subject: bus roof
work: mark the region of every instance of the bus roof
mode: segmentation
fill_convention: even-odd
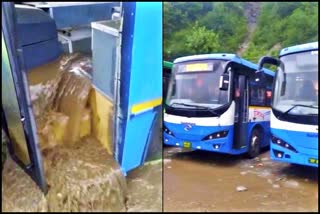
[[[281,50],[279,55],[280,57],[285,55],[294,53],[306,51],[313,50],[318,50],[318,42],[311,42],[313,43],[309,43],[297,45],[285,48]]]
[[[168,61],[163,61],[163,66],[164,68],[168,68],[171,69],[173,65],[173,63]]]
[[[213,54],[209,54],[195,55],[190,56],[182,57],[175,59],[173,63],[179,63],[194,60],[199,60],[218,59],[225,60],[235,62],[239,64],[241,64],[254,70],[256,70],[258,69],[258,65],[239,57],[235,54],[225,53],[217,53]],[[274,76],[275,73],[272,71],[268,69],[263,68],[263,72],[267,74],[267,75]]]

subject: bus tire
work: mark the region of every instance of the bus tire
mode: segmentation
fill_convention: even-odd
[[[262,134],[260,129],[254,128],[254,129],[251,134],[250,139],[249,145],[249,149],[247,154],[249,158],[253,158],[257,157],[260,153],[260,149],[262,137]]]

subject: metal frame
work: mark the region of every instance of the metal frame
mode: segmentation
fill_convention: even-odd
[[[38,141],[36,130],[36,125],[35,120],[33,114],[32,107],[29,94],[28,86],[24,64],[22,54],[22,49],[18,47],[15,35],[16,31],[16,18],[14,6],[14,2],[2,2],[2,25],[3,37],[5,41],[7,48],[8,56],[10,63],[12,74],[16,90],[18,103],[19,104],[21,120],[26,138],[27,145],[31,164],[26,166],[15,156],[14,152],[10,147],[10,138],[8,146],[10,154],[14,161],[26,171],[39,186],[42,191],[46,194],[48,190],[47,184],[45,178],[44,171],[42,163],[42,158]]]

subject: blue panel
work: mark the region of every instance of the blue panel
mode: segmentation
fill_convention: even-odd
[[[39,9],[33,7],[29,7],[25,6],[22,8],[16,6],[17,28],[17,36],[19,45],[27,45],[56,38],[57,38],[57,34],[56,27],[54,20],[47,14],[43,11]]]
[[[130,112],[133,105],[156,99],[162,97],[162,2],[149,2],[147,3],[137,2],[134,17],[134,25],[131,61],[131,70],[121,70],[130,76],[130,82],[128,90],[128,105],[126,109],[123,109],[127,121],[126,123],[123,152],[121,164],[122,170],[126,172],[140,165],[143,158],[145,147],[147,143],[149,133],[156,114],[152,109],[134,117],[130,117]],[[126,58],[127,62],[130,61],[128,56],[121,56]],[[124,17],[124,22],[128,21]],[[121,80],[121,84],[123,84],[123,80]],[[126,81],[129,79],[123,79]]]
[[[35,45],[24,46],[22,47],[24,60],[25,67],[26,71],[27,71],[33,68],[50,62],[55,60],[59,57],[62,52],[61,44],[55,39],[47,41],[46,41],[34,44]]]
[[[118,2],[114,2],[112,3],[101,3],[86,5],[70,6],[54,7],[50,8],[52,14],[51,15],[56,22],[58,29],[69,27],[74,27],[84,25],[88,25],[92,22],[106,20],[110,20],[112,13],[112,8],[121,4]]]
[[[32,7],[25,6],[21,7],[16,6],[17,24],[17,33],[16,35],[18,43],[18,46],[22,48],[25,67],[26,71],[38,66],[48,63],[58,58],[62,52],[62,48],[58,40],[56,26],[54,20],[47,14],[43,11],[39,9]]]
[[[124,10],[123,19],[124,19],[122,33],[121,59],[121,70],[120,77],[121,81],[120,88],[120,109],[117,110],[121,112],[118,114],[123,116],[119,118],[119,124],[117,124],[118,134],[117,139],[118,137],[118,142],[116,142],[115,149],[116,153],[114,155],[116,160],[122,165],[123,154],[125,139],[127,117],[129,98],[128,100],[129,95],[130,79],[130,74],[132,59],[132,54],[133,40],[135,20],[135,11],[136,3],[130,2],[125,2],[123,5]]]
[[[318,50],[318,42],[312,42],[314,43],[309,43],[293,46],[285,48],[281,50],[279,56],[280,54],[280,57],[285,55],[299,52],[314,50]]]
[[[246,152],[246,148],[237,150],[234,150],[232,147],[233,144],[234,126],[204,126],[193,126],[191,130],[187,132],[184,129],[184,124],[176,124],[165,122],[164,125],[172,132],[174,136],[168,134],[164,132],[163,135],[164,143],[168,145],[183,147],[183,142],[190,142],[192,146],[192,149],[199,149],[208,151],[215,152],[233,154],[240,154]],[[223,138],[214,139],[210,140],[202,141],[203,138],[212,133],[224,130],[228,130],[229,132],[227,136]],[[213,145],[219,145],[219,149],[215,149]]]
[[[304,165],[315,166],[315,164],[308,163],[308,158],[313,158],[318,159],[318,132],[314,138],[314,132],[310,135],[305,132],[291,131],[271,128],[271,132],[275,137],[279,138],[289,144],[298,151],[296,153],[288,149],[275,144],[270,141],[270,155],[272,160],[275,160],[285,162],[300,164]],[[283,158],[276,157],[273,151],[275,149],[284,152]],[[291,158],[285,158],[284,155],[289,155]]]

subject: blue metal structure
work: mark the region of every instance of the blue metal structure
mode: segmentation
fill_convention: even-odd
[[[259,137],[258,150],[262,147],[269,145],[269,118],[270,110],[269,105],[264,103],[259,106],[254,105],[253,101],[249,100],[249,92],[252,92],[256,84],[254,78],[255,71],[259,68],[257,65],[239,57],[234,54],[218,53],[220,54],[210,54],[182,57],[175,60],[174,65],[172,78],[169,90],[169,96],[166,101],[164,119],[164,144],[208,151],[235,154],[240,154],[250,151],[253,138],[255,142],[254,133]],[[217,100],[223,97],[228,97],[228,101],[220,105],[210,104],[207,100],[202,103],[198,102],[188,103],[187,99],[170,103],[170,94],[173,90],[174,84],[185,76],[185,79],[192,79],[192,75],[199,75],[195,78],[199,78],[202,75],[207,75],[204,79],[210,79],[208,86],[219,90],[218,86],[220,77],[220,83],[225,82],[229,82],[227,92],[222,95],[221,88]],[[199,70],[191,72],[181,71],[187,68],[188,65],[208,63],[220,61],[223,68],[216,70],[210,70],[203,71]],[[264,68],[263,71],[272,83],[274,72]],[[271,90],[271,85],[263,88],[265,90]],[[221,79],[228,72],[228,79]],[[197,81],[192,81],[187,84],[197,83]],[[180,83],[180,88],[186,83]],[[190,86],[190,90],[197,86]],[[180,90],[177,86],[175,89]],[[200,90],[205,91],[205,89]]]
[[[52,61],[58,58],[62,53],[62,49],[61,45],[58,41],[58,37],[56,25],[54,20],[50,16],[40,9],[29,6],[21,5],[15,5],[16,18],[17,20],[16,33],[17,45],[22,48],[23,58],[24,64],[26,71],[36,67]]]
[[[149,3],[137,2],[125,2],[123,6],[123,16],[121,20],[123,26],[119,28],[115,39],[108,41],[112,43],[111,51],[101,49],[94,53],[94,65],[101,63],[107,57],[109,61],[114,61],[110,67],[104,66],[112,75],[108,78],[114,81],[114,90],[109,94],[104,92],[111,87],[102,87],[103,82],[98,82],[97,86],[102,88],[103,95],[108,94],[113,102],[115,109],[114,125],[115,125],[113,142],[114,146],[114,157],[119,163],[124,174],[144,163],[150,146],[153,133],[158,129],[156,122],[161,113],[162,91],[162,2]],[[2,28],[3,34],[2,41],[3,65],[2,74],[6,75],[3,84],[7,86],[6,90],[2,90],[6,97],[2,105],[2,113],[5,117],[6,125],[10,126],[13,122],[21,128],[18,133],[21,138],[21,144],[26,148],[24,152],[28,155],[23,162],[17,158],[15,159],[32,177],[44,192],[47,192],[47,186],[44,175],[41,153],[39,147],[32,107],[27,90],[26,71],[34,67],[48,63],[60,56],[61,50],[59,46],[48,46],[47,43],[57,43],[57,35],[55,22],[45,13],[35,8],[24,9],[16,11],[13,3],[2,3]],[[106,70],[98,69],[103,79],[103,74]],[[14,157],[16,152],[11,148],[10,154]],[[27,32],[31,29],[36,32]],[[97,83],[95,78],[92,84]],[[43,56],[38,56],[41,51]],[[14,21],[18,16],[18,22]]]
[[[85,25],[90,25],[91,21],[92,22],[111,19],[112,12],[114,7],[118,7],[120,4],[120,2],[44,2],[46,3],[41,2],[33,3],[32,2],[28,3],[42,9],[48,13],[55,21],[58,29],[67,28],[77,27]]]
[[[124,21],[122,33],[121,65],[119,102],[120,101],[118,114],[116,144],[116,152],[115,157],[119,162],[124,172],[126,172],[140,165],[145,161],[146,153],[149,147],[151,134],[154,129],[156,118],[161,113],[162,91],[162,2],[143,3],[141,2],[133,3],[123,3],[124,11]]]
[[[270,140],[270,155],[272,160],[309,166],[318,167],[318,99],[316,93],[318,86],[318,42],[309,43],[285,48],[280,51],[279,58],[280,65],[277,71],[275,82],[272,105],[271,120],[271,132],[272,136]],[[304,92],[305,83],[310,83],[308,89]],[[294,89],[289,87],[294,85]]]

